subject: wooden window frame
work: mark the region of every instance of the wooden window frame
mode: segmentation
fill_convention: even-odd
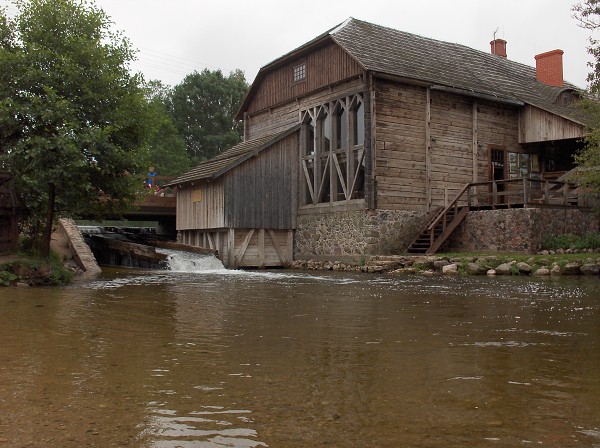
[[[307,65],[306,61],[302,61],[292,66],[292,85],[307,81],[306,80],[307,76]]]

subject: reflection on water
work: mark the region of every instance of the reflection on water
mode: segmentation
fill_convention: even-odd
[[[586,279],[547,281],[518,278],[402,278],[340,274],[313,274],[286,271],[260,272],[226,271],[215,265],[200,272],[144,272],[116,269],[94,282],[61,289],[0,289],[0,446],[65,447],[284,447],[330,446],[339,447],[505,447],[521,446],[600,447],[600,284]]]

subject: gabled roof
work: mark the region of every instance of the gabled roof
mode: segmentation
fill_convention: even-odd
[[[210,180],[215,179],[247,160],[256,155],[265,149],[296,131],[300,128],[299,123],[279,133],[271,134],[255,139],[242,142],[208,160],[201,163],[191,170],[169,182],[166,186],[174,186],[202,180]]]
[[[562,87],[549,86],[537,81],[535,68],[462,45],[433,39],[350,18],[348,20],[300,47],[265,66],[259,72],[254,83],[260,83],[265,73],[275,69],[289,60],[306,52],[327,41],[332,40],[345,50],[368,72],[424,82],[433,85],[442,86],[483,95],[488,98],[520,103],[527,103],[568,119],[577,121],[569,108],[554,103],[561,92],[571,90],[580,91],[577,86],[567,83]],[[256,90],[252,87],[241,108],[245,108]]]

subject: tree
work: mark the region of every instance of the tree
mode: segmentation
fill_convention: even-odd
[[[39,229],[44,228],[40,249],[43,256],[47,256],[55,213],[68,216],[93,212],[100,216],[104,212],[121,210],[133,202],[139,181],[129,175],[146,172],[145,146],[152,127],[150,108],[145,98],[141,77],[129,73],[128,64],[135,56],[128,41],[119,33],[112,32],[110,18],[92,3],[82,0],[17,0],[18,15],[8,20],[3,10],[0,15],[0,143],[4,148],[0,157],[1,165],[15,176],[23,203],[29,213],[29,228],[34,241],[39,238]]]
[[[237,70],[225,77],[220,70],[212,71],[205,69],[201,73],[195,72],[185,77],[181,84],[174,87],[171,97],[171,109],[175,124],[185,141],[188,153],[195,164],[213,156],[226,149],[240,142],[243,131],[243,124],[234,118],[248,88],[243,72]]]
[[[148,147],[148,164],[154,166],[159,175],[170,176],[176,176],[183,173],[191,168],[191,160],[187,153],[184,139],[179,133],[173,122],[169,109],[171,90],[157,81],[151,81],[147,87],[148,90],[147,97],[155,126],[151,132]]]
[[[586,135],[584,148],[576,155],[575,160],[579,168],[576,174],[577,180],[582,187],[591,192],[596,194],[600,193],[600,70],[600,42],[590,36],[587,50],[593,60],[587,64],[591,69],[587,78],[588,83],[587,96],[580,102],[580,106],[585,115],[588,126],[591,131]],[[572,10],[581,27],[594,31],[600,28],[600,0],[586,0],[573,6]]]

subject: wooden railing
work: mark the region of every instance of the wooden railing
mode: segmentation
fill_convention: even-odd
[[[483,208],[487,207],[500,208],[528,205],[578,206],[588,206],[584,198],[579,193],[578,187],[574,183],[551,180],[544,180],[528,178],[518,178],[514,179],[472,183],[468,185],[467,196],[458,198],[471,208]]]
[[[585,196],[581,195],[576,185],[572,183],[552,180],[542,180],[527,178],[481,182],[467,184],[459,191],[451,202],[432,219],[408,248],[407,252],[431,254],[435,253],[464,219],[470,210],[521,207],[528,205],[572,206],[590,206]]]

